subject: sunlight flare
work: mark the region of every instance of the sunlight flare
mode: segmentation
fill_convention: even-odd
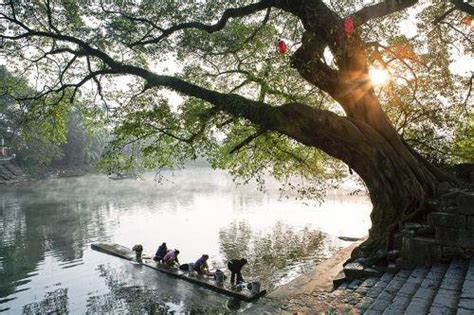
[[[385,84],[390,80],[390,76],[389,72],[385,69],[381,68],[372,68],[369,70],[369,74],[372,84],[376,86],[384,85]]]

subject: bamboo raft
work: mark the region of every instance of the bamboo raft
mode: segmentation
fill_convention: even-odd
[[[179,268],[168,267],[156,262],[152,258],[147,258],[144,254],[141,262],[136,259],[135,252],[128,248],[118,244],[100,243],[90,245],[92,249],[101,252],[124,259],[135,262],[144,266],[148,267],[166,274],[198,285],[214,291],[220,293],[248,302],[254,301],[266,294],[266,290],[263,290],[258,293],[254,294],[250,291],[246,289],[239,291],[233,290],[228,283],[221,285],[216,285],[214,281],[205,277],[190,276],[189,274],[178,269]]]

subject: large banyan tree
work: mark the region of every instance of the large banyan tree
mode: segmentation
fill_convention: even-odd
[[[84,1],[58,0],[24,1],[4,0],[0,10],[2,55],[10,71],[27,78],[36,91],[35,95],[16,96],[19,101],[34,104],[39,119],[48,119],[48,115],[57,112],[55,105],[67,99],[81,98],[87,110],[108,121],[115,129],[113,145],[108,158],[119,160],[124,151],[129,159],[138,157],[146,167],[167,166],[200,156],[208,158],[215,166],[229,169],[233,174],[247,179],[269,173],[303,193],[319,192],[318,185],[329,177],[340,177],[348,171],[357,173],[368,188],[373,207],[369,237],[357,253],[364,255],[385,252],[393,246],[393,234],[406,221],[422,222],[430,210],[428,201],[436,195],[439,183],[446,182],[456,185],[455,181],[434,165],[472,126],[472,104],[470,97],[472,86],[472,6],[463,0],[396,0],[374,1],[350,0],[241,0],[233,1],[211,0],[196,1],[188,0]],[[384,85],[376,86],[370,75],[372,68],[387,72],[390,78]],[[305,188],[295,183],[301,177],[309,180]],[[472,157],[472,151],[460,150],[466,160]]]

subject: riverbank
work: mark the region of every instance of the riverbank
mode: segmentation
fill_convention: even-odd
[[[350,314],[353,312],[353,305],[349,304],[345,301],[345,296],[337,294],[333,289],[333,280],[336,279],[343,268],[343,263],[349,258],[352,251],[361,242],[355,242],[338,251],[335,255],[319,264],[310,272],[301,276],[272,292],[265,297],[265,304],[264,308],[274,313],[289,314],[339,313]]]
[[[25,182],[31,179],[31,178],[24,173],[22,169],[18,167],[15,163],[10,160],[0,160],[0,184],[12,184],[21,182]]]
[[[46,171],[30,174],[25,171],[20,167],[12,160],[0,160],[0,185],[5,185],[16,184],[20,183],[31,182],[53,178],[63,178],[84,176],[85,175],[94,173],[94,169],[88,169],[78,168],[74,169],[64,168],[51,169]]]

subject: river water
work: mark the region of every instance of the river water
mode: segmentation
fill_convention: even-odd
[[[272,185],[263,193],[251,185],[237,187],[227,173],[204,168],[165,172],[167,180],[160,185],[150,179],[113,181],[99,175],[57,179],[12,186],[0,186],[0,312],[7,314],[21,314],[68,313],[72,314],[135,313],[220,313],[232,310],[243,312],[251,305],[239,303],[225,296],[167,276],[124,260],[91,250],[90,245],[95,242],[114,242],[130,247],[136,244],[143,244],[146,253],[152,254],[160,243],[166,241],[168,246],[180,249],[180,262],[192,262],[205,253],[210,255],[210,265],[214,268],[223,268],[227,259],[245,257],[250,261],[244,269],[245,280],[257,279],[269,291],[308,271],[338,248],[348,244],[337,239],[339,235],[361,237],[367,234],[371,206],[367,196],[350,196],[347,191],[330,193],[322,204],[306,204],[300,201],[282,198],[276,185]]]

